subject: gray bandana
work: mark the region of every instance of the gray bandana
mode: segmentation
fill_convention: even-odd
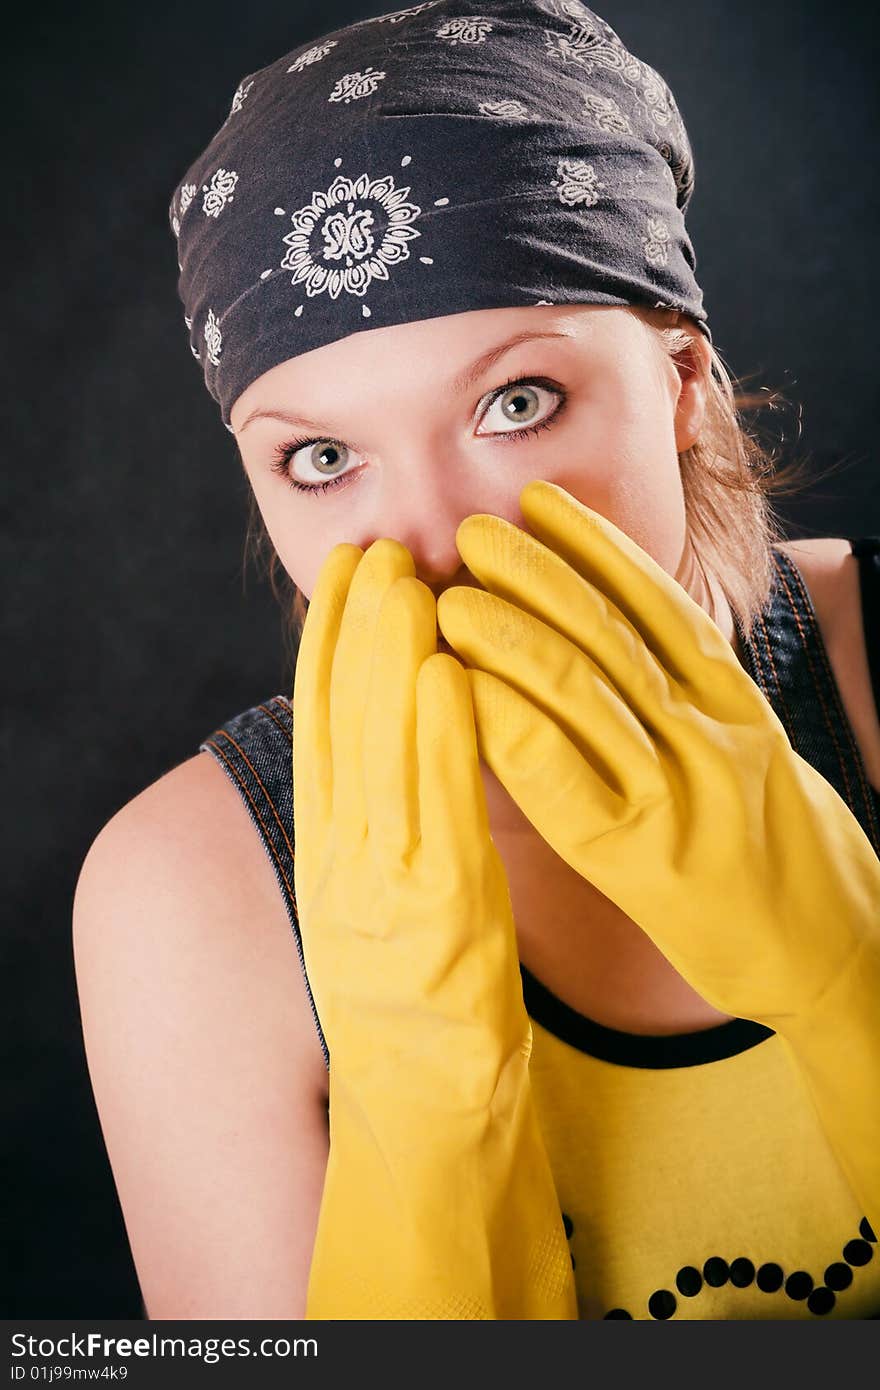
[[[192,349],[228,429],[231,406],[248,385],[275,365],[357,331],[477,309],[550,304],[635,305],[678,309],[693,317],[711,342],[684,215],[694,184],[690,144],[671,91],[656,71],[630,53],[607,23],[577,0],[490,0],[474,9],[470,0],[430,0],[331,32],[241,80],[227,119],[181,181],[170,204],[171,228],[178,239],[179,287]]]

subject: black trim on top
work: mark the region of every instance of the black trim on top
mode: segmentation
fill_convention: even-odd
[[[528,1015],[547,1031],[582,1052],[604,1061],[624,1066],[647,1069],[667,1069],[702,1065],[737,1055],[775,1035],[773,1029],[749,1020],[733,1019],[705,1030],[673,1035],[640,1035],[624,1032],[599,1024],[576,1011],[553,994],[520,962],[524,1001]]]

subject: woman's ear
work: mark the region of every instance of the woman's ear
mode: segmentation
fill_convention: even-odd
[[[698,438],[705,418],[708,386],[711,370],[711,347],[704,335],[697,329],[690,338],[689,345],[676,353],[671,362],[678,374],[680,386],[675,409],[674,427],[677,453],[681,453],[692,446]]]

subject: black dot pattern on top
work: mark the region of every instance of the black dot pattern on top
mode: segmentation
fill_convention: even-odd
[[[858,1267],[868,1264],[872,1258],[873,1252],[868,1242],[860,1239],[855,1239],[848,1242],[843,1250],[843,1256],[848,1264]]]
[[[767,1293],[774,1293],[782,1286],[784,1275],[782,1268],[777,1263],[764,1263],[757,1271],[756,1281],[758,1288]]]
[[[742,1288],[748,1287],[753,1281],[755,1277],[755,1267],[751,1260],[741,1257],[734,1260],[730,1266],[730,1281],[735,1287]]]
[[[785,1291],[789,1298],[796,1301],[804,1300],[813,1291],[814,1281],[810,1273],[800,1270],[789,1275],[785,1282]]]
[[[811,1315],[826,1316],[836,1305],[836,1293],[849,1288],[854,1282],[853,1267],[858,1269],[871,1262],[874,1252],[871,1245],[878,1239],[865,1216],[859,1224],[860,1237],[849,1240],[843,1248],[844,1262],[834,1261],[825,1268],[823,1284],[816,1285],[813,1277],[807,1270],[796,1270],[786,1275],[781,1265],[772,1261],[762,1263],[757,1269],[753,1261],[744,1256],[737,1257],[729,1264],[720,1256],[710,1256],[700,1269],[693,1265],[682,1266],[676,1275],[675,1286],[683,1297],[693,1299],[706,1287],[717,1288],[729,1283],[736,1288],[747,1288],[754,1282],[765,1294],[776,1294],[783,1289],[785,1297],[796,1302],[803,1302]],[[647,1302],[649,1315],[656,1320],[667,1320],[675,1314],[679,1304],[670,1289],[660,1288],[652,1293]],[[605,1319],[632,1319],[633,1315],[626,1309],[617,1306],[604,1314]],[[564,1218],[569,1235],[570,1218]]]
[[[708,1259],[705,1263],[703,1269],[703,1278],[710,1287],[722,1287],[729,1279],[729,1265],[721,1258],[716,1256]]]
[[[853,1282],[853,1273],[849,1265],[841,1262],[834,1262],[825,1269],[824,1282],[831,1290],[840,1291],[846,1289]]]
[[[680,1269],[676,1277],[676,1286],[681,1294],[687,1297],[692,1297],[698,1294],[702,1288],[703,1280],[699,1270],[692,1266],[687,1266]]]
[[[820,1286],[811,1293],[807,1301],[808,1310],[815,1315],[820,1316],[827,1314],[835,1305],[835,1295],[829,1288]]]
[[[669,1290],[662,1289],[654,1292],[648,1301],[648,1309],[652,1318],[659,1320],[666,1320],[674,1314],[677,1304],[675,1297]]]

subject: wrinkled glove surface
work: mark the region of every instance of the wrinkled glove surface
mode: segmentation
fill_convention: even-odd
[[[552,849],[638,924],[691,986],[717,1009],[776,1029],[803,1068],[828,1136],[872,1223],[880,1219],[880,861],[854,815],[830,784],[792,748],[782,724],[714,622],[671,576],[623,531],[558,486],[539,479],[522,489],[520,506],[528,531],[490,514],[467,517],[457,529],[458,552],[484,590],[457,586],[442,593],[437,604],[439,628],[469,668],[480,754]]]
[[[296,830],[295,891],[307,972],[330,1052],[330,1151],[309,1282],[308,1318],[576,1319],[573,1275],[559,1206],[529,1087],[530,1023],[524,1007],[507,876],[489,832],[467,673],[455,658],[436,652],[436,604],[403,545],[383,537],[365,551],[344,543],[332,549],[320,573],[304,626],[295,675],[293,765]]]

